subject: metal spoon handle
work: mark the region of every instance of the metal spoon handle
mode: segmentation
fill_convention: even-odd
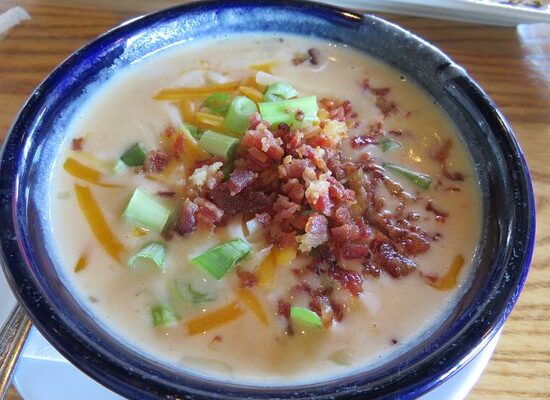
[[[20,305],[17,305],[8,318],[0,333],[0,400],[4,398],[10,383],[16,363],[30,329],[31,323],[26,313]]]

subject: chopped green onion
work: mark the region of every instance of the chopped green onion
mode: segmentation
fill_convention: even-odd
[[[139,166],[143,165],[146,156],[146,152],[139,143],[136,143],[127,150],[120,158],[127,166]]]
[[[383,166],[384,168],[393,172],[397,173],[406,178],[424,190],[427,190],[430,186],[432,182],[432,178],[428,175],[411,170],[396,164],[388,163],[384,163]]]
[[[321,328],[322,326],[322,322],[319,316],[314,312],[304,307],[300,307],[292,306],[290,311],[291,321],[299,323],[306,325],[313,326]]]
[[[201,134],[199,131],[197,126],[191,124],[185,123],[184,122],[184,126],[188,131],[191,135],[191,136],[197,140],[199,140],[201,136]]]
[[[317,121],[317,116],[318,108],[316,96],[311,96],[294,99],[270,102],[265,102],[259,103],[259,107],[262,118],[270,123],[271,125],[276,126],[281,123],[285,123],[289,125],[302,125],[303,123]]]
[[[224,120],[224,128],[231,132],[241,134],[245,132],[250,125],[250,118],[257,110],[257,106],[252,100],[245,96],[237,96],[232,100]]]
[[[205,100],[204,105],[208,108],[214,113],[219,114],[225,115],[227,112],[232,101],[232,98],[230,94],[223,92],[217,92],[208,96]]]
[[[171,210],[158,201],[155,197],[141,189],[136,189],[133,194],[123,214],[124,218],[137,224],[138,226],[149,229],[161,233],[171,214]]]
[[[181,319],[173,310],[169,305],[157,305],[152,308],[151,313],[153,321],[153,325],[156,326],[171,325],[176,323]]]
[[[268,86],[266,93],[264,95],[264,102],[270,102],[290,99],[296,97],[298,93],[295,88],[288,84],[283,82],[279,82]]]
[[[147,245],[140,250],[135,254],[128,260],[128,266],[135,270],[139,266],[146,265],[152,263],[160,270],[165,270],[164,264],[166,256],[167,250],[166,246],[162,243],[158,242],[152,242]]]
[[[128,167],[122,160],[118,159],[113,168],[113,172],[118,175],[120,175],[124,173],[128,170]]]
[[[195,289],[190,283],[183,284],[180,280],[176,279],[174,281],[174,286],[179,297],[184,300],[193,304],[197,304],[214,301],[216,298],[215,296],[208,293],[204,293],[200,291]]]
[[[239,141],[237,138],[232,137],[219,133],[210,130],[206,130],[202,135],[199,141],[199,145],[205,150],[211,154],[216,156],[220,156],[226,160],[232,159],[235,148]]]
[[[387,152],[388,151],[403,147],[401,143],[393,139],[389,138],[385,138],[380,141],[381,148],[383,152]]]
[[[191,259],[191,263],[205,270],[218,280],[222,278],[227,272],[231,268],[251,251],[251,246],[244,239],[235,239],[215,247]]]

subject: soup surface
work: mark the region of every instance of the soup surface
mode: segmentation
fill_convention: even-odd
[[[59,255],[83,300],[102,323],[136,348],[172,363],[176,367],[224,380],[274,385],[320,381],[369,368],[404,350],[443,320],[468,280],[470,263],[479,237],[480,204],[475,172],[452,124],[433,100],[395,69],[342,46],[299,37],[247,36],[193,44],[167,50],[126,69],[94,91],[78,110],[68,129],[69,142],[56,163],[52,193],[52,217]]]

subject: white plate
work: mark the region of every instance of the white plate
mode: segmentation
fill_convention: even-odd
[[[512,26],[529,23],[550,23],[550,0],[543,0],[544,6],[540,8],[506,4],[501,0],[372,0],[319,0],[321,1],[343,7],[361,10],[375,11],[442,19],[463,21],[502,26]]]

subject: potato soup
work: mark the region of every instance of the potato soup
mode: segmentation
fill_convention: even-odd
[[[341,45],[293,36],[244,36],[187,44],[164,51],[131,66],[89,94],[68,126],[66,150],[56,161],[51,201],[57,249],[76,290],[101,322],[134,347],[183,370],[221,380],[271,386],[317,382],[368,369],[399,353],[440,325],[469,281],[470,265],[479,239],[481,211],[479,190],[473,165],[452,123],[434,101],[398,70]]]

